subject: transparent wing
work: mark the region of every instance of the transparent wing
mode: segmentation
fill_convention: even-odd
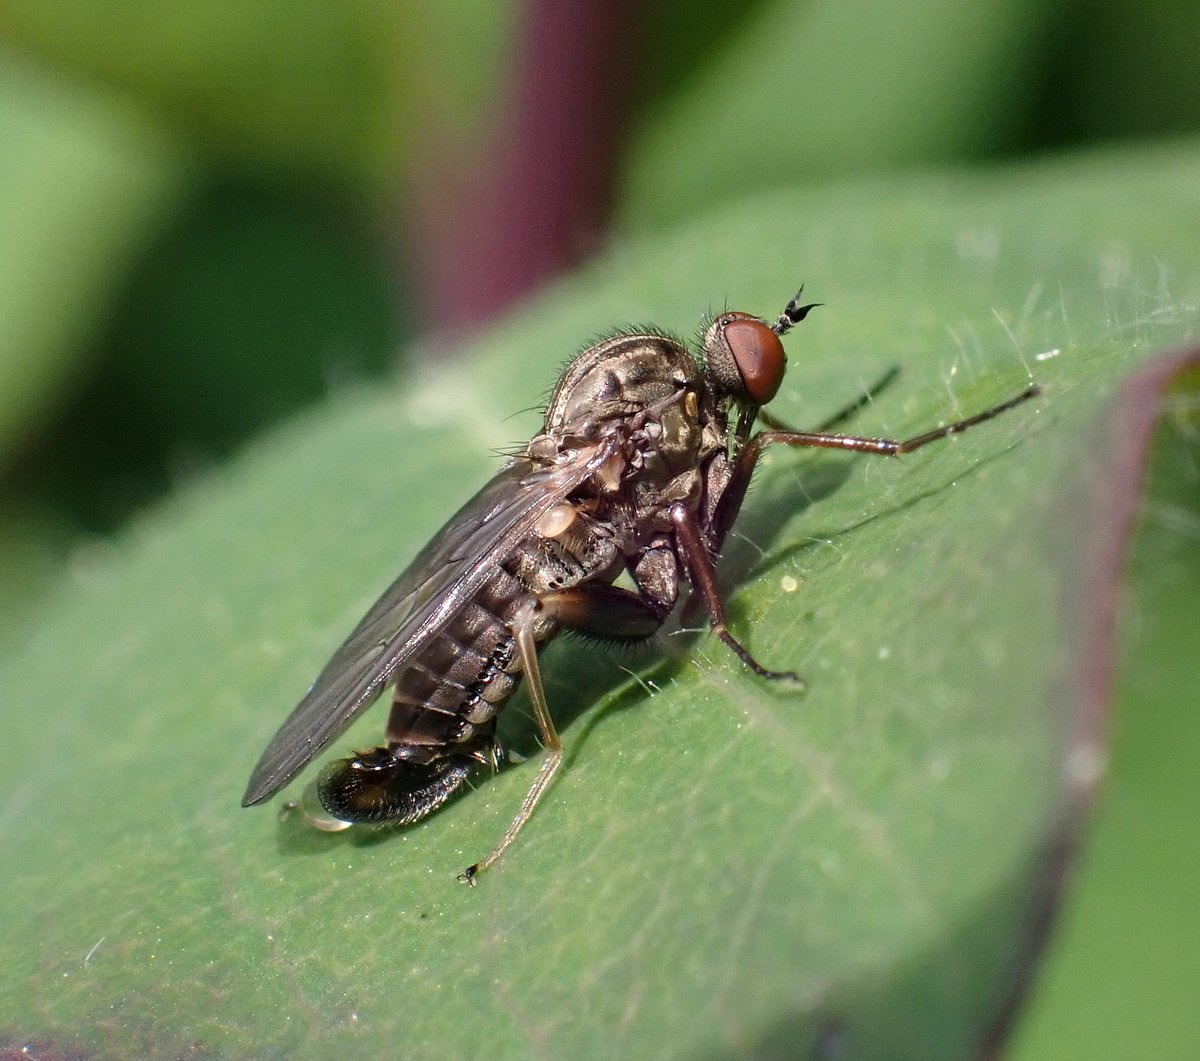
[[[363,711],[398,669],[414,657],[455,617],[516,545],[530,534],[539,520],[610,457],[614,446],[608,443],[581,452],[575,460],[548,469],[523,458],[512,461],[455,514],[366,614],[280,728],[255,767],[243,800],[244,807],[264,801],[289,782]]]

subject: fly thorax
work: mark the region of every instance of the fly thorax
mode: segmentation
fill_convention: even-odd
[[[694,468],[676,476],[660,491],[659,496],[662,504],[669,505],[679,501],[693,503],[699,498],[701,479],[700,472]]]
[[[701,450],[706,453],[718,451],[728,451],[730,439],[730,432],[724,418],[705,419],[702,430]]]
[[[552,464],[559,455],[561,450],[560,439],[548,434],[540,434],[533,437],[526,447],[526,455],[536,462],[547,465]]]
[[[601,341],[578,355],[564,372],[546,410],[544,432],[548,436],[561,439],[573,435],[584,438],[596,438],[603,424],[631,418],[665,400],[686,387],[697,385],[698,370],[692,357],[678,341],[664,335],[644,334],[621,334]]]
[[[637,534],[632,537],[641,546],[652,536],[671,530],[672,524],[669,509],[675,503],[682,502],[694,510],[698,507],[701,493],[701,477],[698,470],[692,469],[670,478],[661,484],[647,480],[638,483],[634,491],[635,517],[633,522],[637,529]]]
[[[718,451],[708,460],[703,470],[703,502],[701,508],[701,520],[705,528],[712,526],[718,505],[727,488],[732,477],[732,465],[723,451]]]
[[[696,466],[703,443],[703,432],[699,420],[696,394],[691,391],[684,391],[679,399],[666,406],[657,420],[644,426],[647,453],[653,455],[668,475],[673,476]]]

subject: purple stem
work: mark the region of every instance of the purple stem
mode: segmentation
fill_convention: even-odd
[[[442,161],[455,145],[430,145],[428,169],[419,179],[416,276],[431,330],[461,332],[482,324],[593,251],[602,240],[610,214],[619,144],[632,75],[636,0],[528,0],[523,10],[510,86],[512,93],[495,125],[495,134],[450,175]]]

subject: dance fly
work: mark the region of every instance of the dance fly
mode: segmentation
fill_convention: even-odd
[[[756,465],[768,446],[819,447],[897,457],[997,416],[1039,393],[1036,384],[980,413],[900,441],[832,432],[861,402],[812,431],[793,431],[764,410],[781,386],[786,366],[782,337],[815,307],[797,294],[773,322],[742,312],[723,312],[708,322],[694,355],[678,338],[652,330],[623,330],[587,348],[564,369],[547,406],[542,430],[441,529],[358,624],[263,752],[244,795],[244,807],[266,801],[299,774],[386,688],[391,688],[391,706],[383,744],[328,763],[309,790],[310,819],[321,828],[338,829],[357,823],[410,825],[442,806],[479,767],[497,768],[502,756],[496,735],[497,716],[524,677],[544,752],[526,797],[495,848],[459,876],[467,884],[496,862],[517,837],[560,768],[564,752],[541,681],[538,651],[560,631],[576,631],[605,640],[634,643],[652,637],[672,612],[685,583],[706,611],[711,630],[760,680],[797,681],[794,672],[771,670],[759,663],[729,629],[715,573],[722,546],[738,515]],[[614,584],[625,575],[630,589]]]

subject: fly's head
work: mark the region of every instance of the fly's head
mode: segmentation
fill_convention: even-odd
[[[744,410],[753,410],[770,402],[779,390],[786,368],[786,356],[781,338],[788,329],[805,318],[810,310],[819,304],[800,304],[801,288],[773,324],[745,312],[729,311],[718,315],[707,328],[701,340],[701,356],[708,390],[717,405],[733,404]]]

